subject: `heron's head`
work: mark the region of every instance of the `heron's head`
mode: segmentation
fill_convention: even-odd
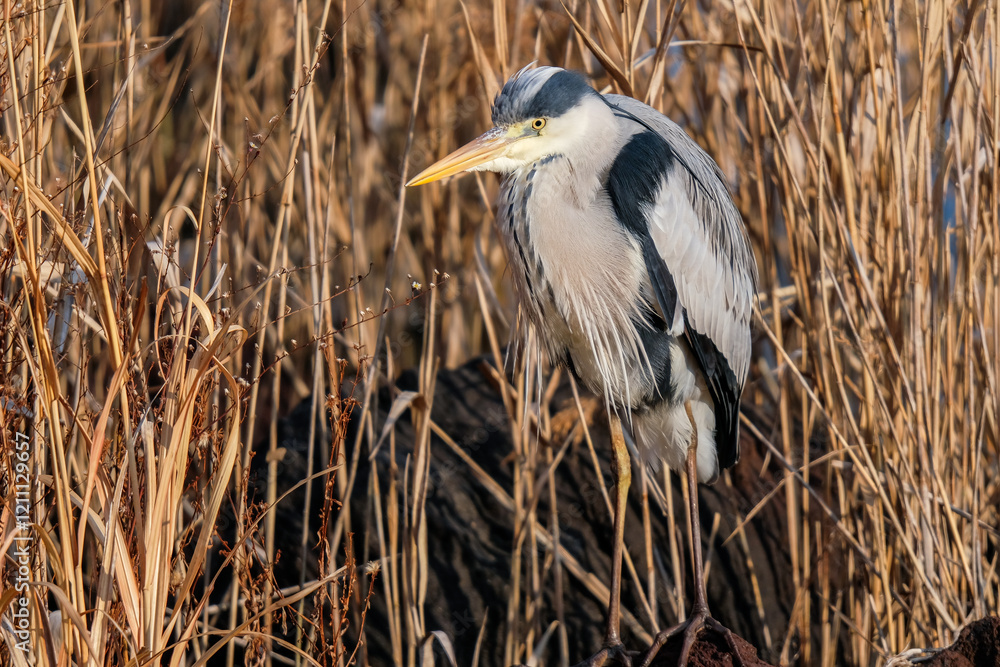
[[[406,185],[422,185],[460,172],[471,171],[489,171],[508,173],[552,155],[586,155],[594,151],[594,142],[603,139],[602,133],[612,128],[606,117],[612,113],[601,96],[590,86],[582,75],[555,67],[540,67],[536,69],[524,69],[509,79],[494,101],[492,115],[494,127],[475,140],[455,151],[417,175]]]

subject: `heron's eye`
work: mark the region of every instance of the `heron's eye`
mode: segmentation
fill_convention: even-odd
[[[538,131],[544,128],[546,124],[546,120],[543,118],[537,118],[532,121],[531,126],[533,130]]]

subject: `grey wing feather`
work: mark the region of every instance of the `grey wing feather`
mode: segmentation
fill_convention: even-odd
[[[680,127],[652,108],[629,97],[607,94],[604,99],[626,112],[663,137],[673,152],[676,165],[666,176],[651,208],[646,214],[650,235],[660,256],[673,278],[677,296],[691,328],[709,338],[728,363],[738,384],[736,391],[737,398],[749,371],[751,347],[750,323],[757,278],[756,264],[743,222],[724,183],[724,177],[716,164]]]
[[[651,108],[628,97],[606,96],[626,128],[626,141],[608,175],[608,191],[621,224],[637,235],[644,247],[644,256],[653,290],[672,334],[682,335],[697,362],[715,408],[718,464],[724,469],[736,463],[739,455],[739,398],[748,373],[751,349],[750,322],[756,279],[756,266],[745,229],[716,164],[683,130]]]

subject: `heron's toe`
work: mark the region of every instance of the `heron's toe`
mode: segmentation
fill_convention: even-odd
[[[589,658],[574,667],[632,667],[632,661],[633,653],[628,651],[622,643],[618,643],[610,646],[606,646]]]
[[[735,667],[744,667],[740,651],[735,641],[733,633],[725,626],[711,616],[707,610],[695,610],[687,620],[657,634],[652,644],[639,663],[639,667],[649,667],[670,639],[678,635],[682,635],[682,643],[678,654],[677,667],[687,667],[689,656],[700,631],[707,628],[721,635],[725,640]]]

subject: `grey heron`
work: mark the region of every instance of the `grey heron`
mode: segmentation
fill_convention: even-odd
[[[621,566],[625,509],[632,470],[622,422],[629,428],[644,462],[655,468],[663,464],[687,474],[695,600],[689,620],[658,634],[641,662],[646,666],[670,636],[683,633],[681,664],[685,664],[696,634],[706,624],[722,632],[735,650],[731,633],[710,617],[705,593],[696,484],[712,482],[738,459],[739,402],[752,354],[750,323],[757,276],[756,265],[746,230],[716,163],[676,124],[652,108],[630,97],[599,94],[582,75],[552,66],[521,70],[505,84],[492,105],[493,128],[415,176],[407,185],[422,185],[459,172],[482,170],[503,173],[496,223],[504,244],[520,305],[536,328],[552,361],[565,364],[576,378],[606,402],[612,422],[613,469],[616,479],[612,576],[605,645],[584,664],[632,663],[619,635]]]

